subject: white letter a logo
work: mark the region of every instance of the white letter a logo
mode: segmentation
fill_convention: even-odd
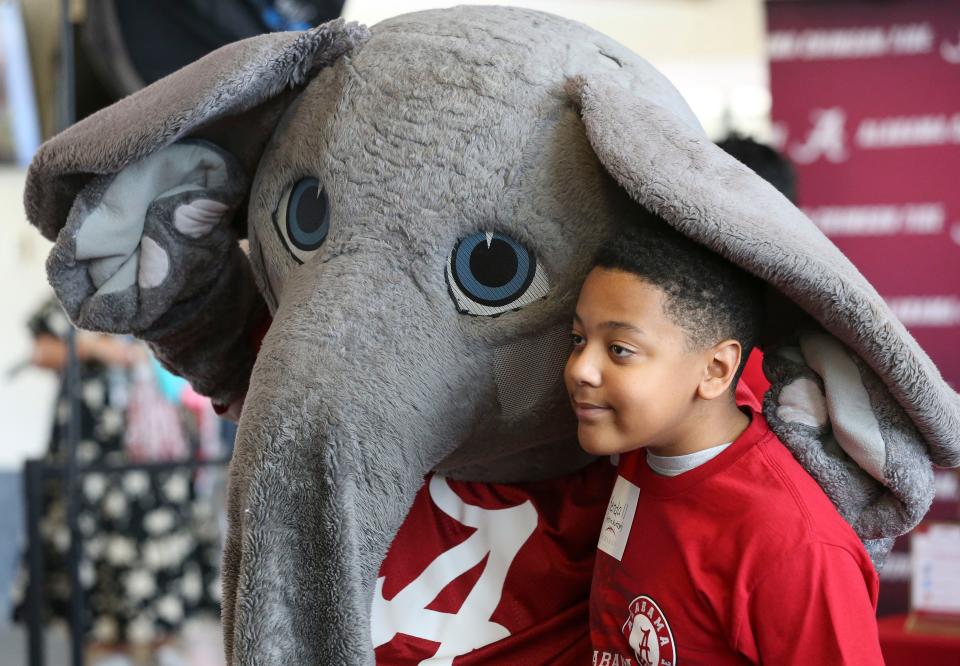
[[[429,483],[430,495],[436,506],[453,519],[476,530],[471,536],[455,547],[441,554],[414,580],[389,601],[383,598],[384,576],[377,580],[372,609],[372,636],[374,648],[387,643],[400,633],[441,643],[437,653],[421,664],[429,662],[430,666],[449,666],[456,657],[509,636],[507,628],[490,620],[500,601],[506,576],[513,559],[536,528],[538,520],[537,512],[529,500],[515,507],[488,510],[464,503],[450,488],[443,477],[434,474]],[[484,558],[488,558],[481,575],[458,611],[454,614],[426,609],[448,584],[480,563]]]

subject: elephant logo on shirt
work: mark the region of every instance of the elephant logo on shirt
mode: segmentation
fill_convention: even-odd
[[[666,618],[658,605],[650,597],[642,595],[630,601],[628,617],[622,629],[627,638],[639,666],[677,666],[676,651],[672,632]]]

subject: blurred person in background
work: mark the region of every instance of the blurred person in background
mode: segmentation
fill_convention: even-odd
[[[759,175],[772,185],[792,203],[797,203],[795,170],[787,158],[771,147],[739,133],[732,132],[716,143],[718,146]]]
[[[80,476],[78,524],[82,540],[80,574],[85,610],[81,629],[88,640],[93,665],[131,663],[112,652],[148,653],[169,638],[192,611],[219,608],[219,550],[217,521],[211,502],[197,502],[191,469],[150,473],[140,470],[111,473],[92,472]],[[78,331],[76,339],[79,368],[79,410],[80,432],[76,455],[80,466],[177,459],[187,456],[186,435],[176,409],[165,399],[151,370],[153,364],[145,347],[131,339]],[[40,531],[44,553],[45,577],[42,602],[45,621],[69,618],[70,587],[67,561],[70,539],[66,518],[68,504],[61,478],[46,480]],[[71,403],[64,372],[68,355],[65,337],[71,325],[57,301],[50,299],[32,316],[28,325],[34,339],[32,363],[61,374],[50,443],[44,459],[51,466],[65,465],[64,436],[70,417]],[[14,590],[16,620],[25,618],[28,577],[24,565]]]
[[[93,646],[108,649],[129,643],[147,645],[172,634],[191,610],[219,606],[219,537],[214,502],[200,501],[196,494],[218,495],[222,482],[210,469],[197,474],[180,470],[151,475],[141,471],[85,475],[80,481],[80,528],[85,548],[80,568],[86,614],[82,629]],[[72,63],[75,79],[75,122],[226,44],[266,32],[307,29],[338,17],[345,0],[86,0],[68,5],[74,33]],[[184,436],[170,425],[169,410],[153,409],[158,393],[170,397],[168,382],[152,386],[164,372],[153,362],[150,376],[146,349],[123,338],[78,332],[76,340],[80,367],[80,436],[77,453],[80,466],[175,458]],[[60,0],[24,0],[23,7],[43,133],[48,138],[61,128],[58,107],[62,55]],[[44,615],[49,619],[68,617],[70,591],[67,564],[69,541],[63,484],[57,479],[46,482],[41,530],[45,554]],[[70,323],[53,299],[30,320],[34,341],[32,364],[61,374],[67,362],[66,332]],[[212,417],[208,401],[202,404],[187,397],[185,408],[203,454],[210,457],[209,425],[216,424],[220,441],[232,441],[232,426]],[[63,440],[71,409],[66,384],[61,380],[46,463],[64,465]],[[23,566],[13,593],[18,620],[25,616],[26,570]]]

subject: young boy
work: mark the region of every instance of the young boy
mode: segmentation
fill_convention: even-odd
[[[601,248],[581,291],[573,324],[573,347],[565,372],[566,386],[578,418],[580,446],[595,455],[619,455],[618,474],[599,541],[590,604],[595,666],[688,666],[694,664],[882,664],[875,618],[878,577],[859,539],[820,488],[770,431],[761,413],[736,403],[734,387],[756,337],[762,314],[758,286],[745,273],[671,229],[658,218],[644,224],[632,224]]]

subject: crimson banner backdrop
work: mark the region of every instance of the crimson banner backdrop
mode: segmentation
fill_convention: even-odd
[[[935,0],[837,2],[767,2],[768,46],[775,145],[791,159],[797,169],[799,202],[802,208],[871,281],[955,388],[960,387],[960,182],[960,2]]]
[[[775,146],[789,157],[797,171],[799,204],[829,238],[855,263],[882,295],[955,388],[960,387],[960,185],[960,0],[911,0],[876,2],[838,0],[829,2],[767,1],[768,41]],[[881,574],[880,615],[907,612],[910,580],[909,537],[900,538]],[[960,519],[960,479],[955,470],[937,470],[937,495],[928,519]]]

